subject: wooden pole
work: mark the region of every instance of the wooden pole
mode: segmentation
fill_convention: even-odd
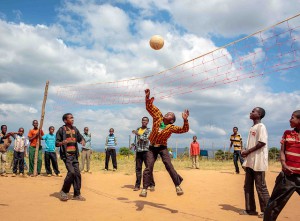
[[[41,117],[39,124],[39,133],[42,130],[43,124],[45,113],[45,108],[48,92],[49,81],[47,81],[45,87],[43,102],[42,104]],[[38,155],[39,149],[41,145],[40,144],[41,142],[39,137],[38,135],[37,142],[35,150],[34,167],[34,171],[33,175],[36,176],[37,176],[37,171]]]

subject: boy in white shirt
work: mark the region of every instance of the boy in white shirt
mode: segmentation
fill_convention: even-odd
[[[254,182],[258,194],[261,212],[258,216],[259,218],[263,218],[263,214],[268,202],[269,198],[270,198],[265,179],[265,172],[268,168],[268,134],[265,125],[261,123],[261,119],[265,116],[265,110],[260,107],[254,108],[250,114],[250,119],[253,120],[253,125],[249,131],[246,150],[242,151],[241,155],[245,158],[243,165],[246,171],[244,188],[246,209],[240,212],[240,215],[257,215],[254,194]]]

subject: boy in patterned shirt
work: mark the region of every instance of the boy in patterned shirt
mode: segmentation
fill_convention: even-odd
[[[231,140],[229,151],[230,152],[231,147],[232,149],[232,145],[234,148],[233,159],[236,172],[236,174],[239,174],[238,160],[240,160],[241,165],[243,164],[244,160],[241,155],[241,151],[243,146],[242,137],[238,132],[238,128],[237,127],[233,127],[233,133],[230,137],[230,142]]]
[[[170,136],[174,133],[183,133],[188,132],[189,128],[188,118],[189,114],[189,110],[185,110],[182,114],[182,116],[184,123],[182,127],[176,126],[172,124],[177,120],[173,112],[169,112],[163,116],[161,112],[153,103],[155,97],[150,98],[150,90],[146,88],[145,93],[145,98],[146,108],[149,113],[153,118],[153,122],[152,131],[149,137],[150,144],[149,149],[147,153],[147,164],[148,164],[143,173],[143,188],[140,194],[141,197],[147,197],[147,188],[151,185],[151,181],[153,177],[153,170],[154,164],[159,154],[168,172],[172,179],[176,189],[176,192],[178,196],[183,194],[183,190],[181,189],[180,185],[183,179],[176,171],[172,165],[170,156],[167,147],[167,141]]]
[[[72,113],[67,113],[63,115],[62,119],[65,124],[64,126],[60,127],[56,134],[56,146],[60,148],[60,157],[64,162],[68,171],[67,175],[64,182],[62,189],[60,193],[60,198],[62,201],[66,201],[69,199],[67,194],[68,194],[72,184],[74,189],[74,193],[73,200],[85,201],[85,198],[81,196],[81,191],[80,193],[81,185],[81,176],[80,172],[78,159],[79,155],[79,151],[77,143],[81,143],[84,147],[85,142],[83,137],[75,126],[73,126],[74,120]]]
[[[280,156],[282,167],[282,171],[276,179],[275,186],[272,193],[266,208],[264,215],[264,221],[275,221],[282,210],[288,201],[295,191],[300,195],[300,110],[296,110],[292,115],[290,121],[290,126],[295,130],[286,130],[283,135],[281,142],[281,147]]]

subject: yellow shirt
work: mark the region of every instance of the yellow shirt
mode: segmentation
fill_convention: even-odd
[[[230,140],[233,144],[234,148],[234,150],[241,150],[242,148],[242,144],[241,146],[242,141],[242,137],[238,132],[236,135],[232,134],[230,138]]]
[[[144,128],[140,128],[138,131],[138,133],[140,136],[144,133],[147,128],[143,129]]]

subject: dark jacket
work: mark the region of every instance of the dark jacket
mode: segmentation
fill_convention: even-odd
[[[66,140],[66,127],[65,125],[61,127],[60,127],[57,132],[56,135],[56,146],[59,147],[60,147],[60,158],[63,160],[67,159],[66,158],[66,145],[59,146],[58,142],[59,143],[65,140]],[[74,131],[75,129],[76,145],[75,143],[76,151],[76,155],[77,159],[79,155],[79,151],[78,144],[76,144],[80,142],[84,139],[83,137],[80,133],[78,129],[74,126],[73,127]]]

